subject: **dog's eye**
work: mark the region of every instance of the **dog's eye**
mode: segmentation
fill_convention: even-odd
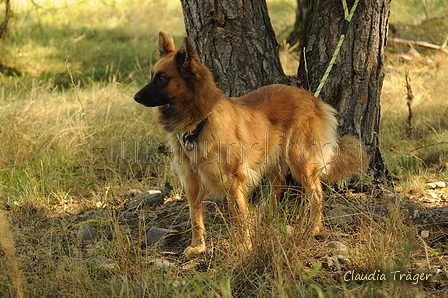
[[[154,76],[153,79],[155,83],[156,83],[159,88],[162,88],[169,82],[170,78],[166,74],[161,72],[157,72]]]

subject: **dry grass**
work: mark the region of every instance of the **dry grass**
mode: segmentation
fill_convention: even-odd
[[[0,209],[0,246],[4,253],[4,257],[0,260],[2,271],[2,275],[9,276],[10,279],[6,289],[6,291],[9,295],[19,297],[19,298],[24,297],[24,281],[23,274],[20,268],[16,253],[14,237],[10,229],[9,221],[7,217],[7,213]]]
[[[188,208],[185,199],[173,200],[182,196],[178,181],[166,161],[170,156],[158,152],[163,149],[164,133],[156,124],[152,111],[134,103],[131,96],[145,81],[153,59],[155,35],[160,29],[182,37],[180,5],[157,0],[102,2],[95,7],[75,1],[41,3],[44,9],[32,6],[15,7],[19,17],[10,42],[4,46],[16,60],[9,63],[24,71],[20,77],[0,77],[0,297],[275,297],[414,297],[419,295],[440,296],[447,287],[446,233],[436,227],[409,226],[402,197],[412,198],[425,191],[424,182],[446,179],[448,114],[445,96],[447,92],[447,56],[427,55],[405,63],[400,60],[402,49],[390,48],[388,68],[383,90],[381,140],[388,167],[402,178],[395,192],[373,189],[361,194],[348,189],[340,192],[326,187],[326,220],[323,236],[316,238],[309,235],[299,194],[283,201],[279,209],[253,203],[253,249],[249,251],[235,245],[225,203],[207,203],[207,239],[211,253],[194,260],[186,260],[179,254],[189,243],[189,232],[173,247],[142,248],[141,244],[147,228],[163,223],[153,218],[167,210],[171,212],[165,227],[178,222]],[[133,221],[125,219],[119,208],[126,201],[122,193],[134,188],[143,190],[164,186],[173,202],[158,208],[138,211],[140,218]],[[347,272],[371,273],[376,270],[383,272],[440,272],[433,279],[416,283],[394,281],[389,273],[389,281],[359,281],[344,277]],[[406,136],[407,114],[404,74],[407,69],[410,73],[414,94],[414,129],[411,136]],[[282,1],[270,1],[271,13],[282,21],[274,21],[275,28],[280,31],[288,17]],[[89,224],[99,230],[99,237],[92,241],[81,241],[77,235],[79,225]],[[336,208],[353,218],[353,223],[333,223],[339,217],[331,213]],[[286,50],[282,55],[283,62],[292,72],[298,62]],[[348,263],[330,265],[326,259],[340,254],[349,259]],[[337,251],[327,246],[330,241],[339,241],[348,247],[348,251]],[[148,29],[146,20],[163,17],[168,20]],[[172,263],[171,267],[161,267],[154,262],[154,258],[162,258]],[[431,229],[431,237],[423,239],[418,236],[422,229]],[[80,216],[87,210],[101,210],[88,218]],[[432,270],[422,267],[429,260]],[[360,183],[371,184],[367,178]]]

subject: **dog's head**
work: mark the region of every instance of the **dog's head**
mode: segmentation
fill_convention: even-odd
[[[176,51],[173,39],[160,31],[158,42],[159,59],[156,63],[151,73],[151,78],[150,82],[134,95],[135,101],[148,107],[152,107],[168,105],[180,105],[186,101],[192,100],[196,86],[201,79],[204,79],[204,74],[211,76],[210,72],[199,60],[195,50],[186,36],[180,49]]]

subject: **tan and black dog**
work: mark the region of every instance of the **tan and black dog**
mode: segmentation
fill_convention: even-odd
[[[336,134],[337,122],[334,108],[319,100],[305,90],[285,85],[271,85],[263,87],[240,98],[229,98],[216,86],[212,73],[199,59],[189,39],[185,38],[180,50],[176,51],[173,39],[161,32],[158,39],[159,60],[154,66],[150,82],[134,95],[134,100],[148,107],[158,107],[159,120],[168,133],[169,140],[174,149],[174,167],[181,180],[188,199],[192,226],[192,243],[184,253],[189,256],[203,253],[206,249],[204,236],[203,201],[209,194],[215,197],[227,197],[235,226],[240,229],[242,238],[250,245],[246,196],[250,187],[260,182],[262,175],[267,175],[271,184],[272,196],[277,200],[288,172],[306,188],[310,210],[310,221],[314,227],[314,232],[319,233],[322,221],[322,195],[321,180],[335,182],[357,173],[358,169],[367,167],[368,161],[363,147],[355,137],[347,136],[338,139]]]

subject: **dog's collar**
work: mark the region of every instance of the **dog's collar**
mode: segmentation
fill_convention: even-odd
[[[194,147],[194,143],[198,137],[204,126],[208,118],[209,117],[207,117],[200,122],[199,122],[195,129],[190,133],[183,133],[185,134],[179,133],[177,134],[179,143],[184,151],[191,151]]]

